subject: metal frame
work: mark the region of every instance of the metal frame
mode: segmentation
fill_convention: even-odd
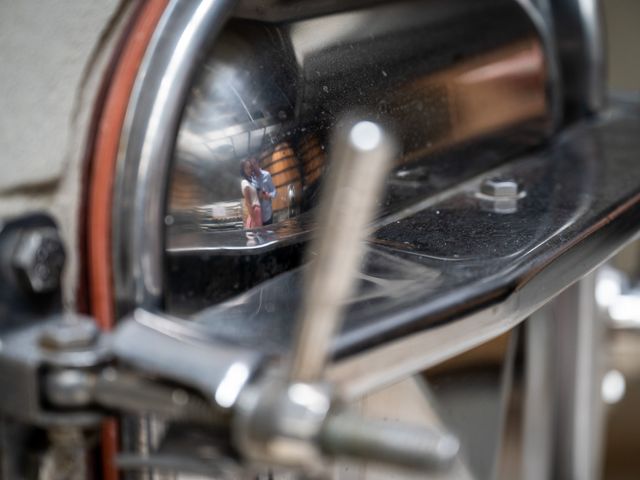
[[[161,306],[164,239],[163,231],[167,184],[173,149],[185,99],[199,58],[222,27],[235,4],[235,0],[172,0],[160,19],[146,52],[133,88],[121,135],[114,187],[112,250],[115,299],[115,319],[120,318],[136,306],[156,310]],[[158,429],[153,427],[149,418],[125,419],[122,426],[135,451],[146,452],[158,439]]]
[[[414,305],[399,314],[380,331],[373,327],[371,338],[385,339],[377,342],[363,341],[350,331],[338,338],[332,349],[338,360],[326,370],[326,379],[336,384],[347,399],[353,399],[390,384],[478,345],[512,328],[634,238],[640,218],[640,189],[621,191],[618,197],[608,199],[608,206],[590,214],[581,211],[536,247],[536,258],[515,255],[509,264],[476,279],[466,289],[452,283],[447,301],[434,301],[425,307]],[[123,132],[117,174],[114,216],[113,251],[118,316],[137,306],[157,311],[161,306],[163,289],[164,211],[173,149],[185,99],[199,59],[220,31],[236,4],[235,0],[210,0],[190,1],[172,0],[151,42],[133,91]],[[574,61],[580,61],[580,72],[589,72],[589,79],[580,86],[578,103],[588,112],[598,111],[603,105],[603,54],[599,41],[601,32],[592,0],[567,2],[580,12],[579,33],[571,32],[584,48],[578,56],[557,56],[554,39],[542,12],[530,2],[517,0],[540,32],[549,64],[549,93],[556,127],[561,121],[560,69]],[[477,177],[431,199],[433,209],[455,196],[474,190],[483,178]],[[637,112],[633,112],[629,121],[636,126],[639,122]],[[627,152],[637,147],[633,140],[625,147]],[[615,160],[616,148],[611,148],[609,161]],[[525,268],[518,260],[528,260]],[[555,161],[549,154],[546,162]]]
[[[560,127],[563,120],[563,111],[562,100],[564,91],[561,75],[561,66],[558,54],[557,46],[552,24],[545,6],[540,4],[536,5],[530,0],[516,0],[528,15],[539,33],[547,61],[548,75],[549,80],[548,84],[547,91],[553,121],[552,128],[554,132]]]
[[[117,168],[113,215],[113,239],[114,281],[116,288],[116,312],[118,317],[136,307],[155,309],[161,307],[163,286],[162,279],[164,244],[164,214],[171,157],[184,102],[199,58],[203,54],[219,32],[236,5],[236,0],[173,0],[164,14],[152,39],[133,90],[123,130]],[[542,41],[549,68],[549,82],[548,91],[554,129],[561,121],[559,66],[555,47],[549,27],[537,7],[525,0],[514,0],[528,14]]]
[[[465,288],[458,288],[456,293],[443,291],[437,296],[443,301],[445,297],[454,302],[447,307],[424,309],[423,313],[411,312],[417,324],[424,324],[419,331],[363,348],[359,352],[349,345],[348,335],[355,337],[354,332],[343,332],[333,350],[340,357],[329,368],[327,377],[341,386],[349,397],[356,398],[370,391],[380,388],[408,375],[435,365],[501,334],[514,327],[573,283],[612,256],[624,246],[638,236],[640,221],[640,187],[629,190],[619,192],[619,203],[613,202],[599,215],[592,215],[594,206],[580,212],[557,233],[563,237],[563,243],[557,243],[553,235],[539,243],[537,257],[519,268],[517,259],[512,257],[510,266],[496,274],[478,277]],[[626,145],[621,141],[623,136],[608,137],[618,144],[608,152],[606,144],[598,144],[603,151],[595,164],[609,164],[613,170],[624,169],[624,157],[619,155],[625,150],[629,163],[638,161],[628,152],[638,152],[640,145],[630,137]],[[388,333],[379,332],[371,338],[389,338],[392,334],[391,322],[387,322]],[[582,195],[604,198],[596,189],[591,189]],[[396,325],[406,332],[410,326],[398,319]],[[553,161],[553,155],[541,153],[549,161]],[[487,291],[481,288],[481,284],[492,285]],[[599,173],[612,179],[612,174],[606,175],[603,168]],[[447,318],[447,322],[438,322],[437,318]],[[638,178],[632,172],[626,172],[633,178]],[[511,234],[518,235],[515,229]]]
[[[114,237],[115,279],[119,316],[137,305],[152,310],[161,307],[163,255],[164,251],[163,212],[174,138],[165,132],[176,132],[187,92],[197,60],[221,29],[236,2],[229,0],[188,1],[173,1],[165,13],[151,43],[133,93],[122,139],[118,170],[116,203],[114,211]],[[499,334],[512,327],[559,291],[608,256],[612,250],[606,250],[601,257],[593,256],[589,266],[576,265],[570,275],[557,276],[553,268],[544,269],[533,280],[522,285],[513,277],[501,286],[493,285],[494,294],[487,299],[488,306],[470,303],[471,314],[457,314],[457,321],[432,328],[411,329],[402,336],[365,352],[361,346],[355,350],[347,346],[349,336],[339,339],[335,350],[338,356],[347,356],[332,367],[329,374],[335,380],[354,382],[353,392],[362,392],[369,388],[377,388],[393,380],[456,354]],[[558,84],[552,36],[545,26],[544,12],[530,2],[517,0],[539,30],[550,58],[551,84]],[[445,192],[428,201],[434,204],[455,192]],[[549,263],[554,255],[560,256],[566,251],[564,245],[544,260]],[[380,358],[381,368],[377,373],[370,362]],[[436,312],[415,311],[411,315],[433,316]],[[430,352],[424,346],[428,338],[436,343]],[[452,190],[459,191],[473,184],[473,180]],[[618,242],[611,248],[617,248],[625,242]],[[494,296],[502,288],[501,298]],[[395,358],[398,362],[389,362],[389,358]],[[536,281],[543,277],[542,286]]]
[[[235,0],[173,0],[163,15],[150,43],[135,84],[122,133],[116,174],[113,242],[114,274],[117,302],[116,312],[118,317],[135,306],[156,309],[161,305],[164,243],[163,233],[167,183],[174,143],[184,103],[198,60],[221,29],[235,5]]]
[[[606,60],[605,56],[603,19],[600,0],[564,0],[553,2],[551,6],[555,23],[555,36],[560,58],[562,80],[565,87],[565,101],[570,113],[575,117],[588,113],[593,113],[602,109],[606,103]]]

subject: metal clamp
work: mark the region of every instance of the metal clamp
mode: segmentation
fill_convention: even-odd
[[[311,250],[317,255],[306,282],[307,287],[300,316],[298,341],[291,364],[284,373],[261,354],[208,337],[197,325],[138,309],[111,334],[100,333],[91,318],[74,315],[52,315],[48,320],[16,326],[1,338],[5,346],[0,351],[0,379],[15,388],[0,398],[0,412],[21,422],[48,429],[53,443],[65,452],[82,434],[82,429],[95,428],[108,412],[153,413],[171,423],[223,432],[220,449],[243,459],[247,466],[264,463],[320,472],[326,457],[346,456],[432,471],[449,467],[458,452],[458,441],[451,435],[431,429],[389,425],[361,418],[345,409],[340,397],[321,379],[331,338],[343,319],[343,302],[354,284],[364,249],[362,244],[382,189],[384,174],[394,153],[393,142],[377,123],[356,121],[338,130],[333,149],[333,172],[321,210],[321,228]],[[340,245],[340,255],[335,255],[335,241]]]
[[[3,384],[12,386],[0,399],[0,410],[5,414],[22,422],[42,427],[65,426],[71,425],[88,427],[97,425],[102,416],[86,404],[78,405],[77,398],[79,391],[70,391],[69,383],[70,377],[76,377],[72,383],[80,383],[77,378],[84,376],[82,372],[105,365],[110,356],[106,337],[95,336],[90,345],[78,341],[95,327],[92,319],[78,316],[57,316],[47,321],[8,333],[2,339],[3,347],[0,351],[0,380]],[[69,397],[73,406],[82,407],[74,410],[60,410],[48,403],[50,382],[42,382],[42,377],[60,376],[63,380],[60,387],[66,391],[54,391],[53,397]],[[68,341],[69,345],[62,345]]]
[[[327,384],[287,383],[282,379],[272,378],[261,384],[251,387],[242,393],[234,419],[233,430],[233,442],[250,461],[260,464],[272,464],[302,469],[308,472],[322,473],[328,463],[327,458],[343,457],[359,460],[370,461],[428,472],[444,471],[450,468],[458,453],[460,445],[458,440],[453,435],[434,429],[404,425],[391,425],[385,422],[365,418],[349,410]]]
[[[311,470],[322,470],[324,457],[343,456],[392,464],[429,471],[449,468],[457,454],[460,444],[454,436],[436,430],[403,426],[391,427],[387,424],[365,419],[344,409],[341,400],[322,379],[326,358],[333,335],[339,328],[344,312],[344,301],[354,288],[364,249],[363,243],[384,183],[385,174],[395,153],[394,143],[380,125],[367,121],[347,121],[337,129],[332,145],[332,168],[319,214],[318,232],[309,249],[313,254],[299,316],[298,334],[287,378],[274,377],[242,391],[234,421],[233,435],[236,445],[250,461],[272,463]]]

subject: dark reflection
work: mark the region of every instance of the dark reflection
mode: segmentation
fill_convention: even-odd
[[[334,356],[341,358],[437,325],[441,322],[491,304],[521,287],[552,261],[558,261],[568,244],[581,237],[586,228],[609,211],[612,196],[623,198],[636,188],[633,177],[626,180],[622,191],[612,182],[603,182],[599,179],[620,175],[624,168],[611,153],[616,147],[617,140],[608,140],[607,131],[587,126],[582,131],[535,155],[522,157],[499,168],[495,173],[502,178],[515,178],[527,193],[519,202],[517,213],[507,214],[484,211],[477,195],[481,180],[457,187],[444,196],[404,219],[381,226],[373,233],[359,288],[348,303],[348,313],[341,332],[334,345]],[[291,342],[305,266],[282,273],[220,304],[201,311],[192,317],[209,335],[270,352],[285,353]],[[281,255],[287,249],[276,249],[269,255],[252,256],[261,260],[272,259],[275,266],[287,263]],[[171,307],[185,307],[185,312],[201,310],[180,297]],[[198,296],[198,308],[206,305],[206,300]],[[622,129],[624,123],[618,122],[611,130]],[[627,166],[636,159],[631,157],[625,159]]]
[[[204,311],[192,318],[197,322],[205,324],[209,333],[220,339],[253,347],[259,342],[261,350],[270,353],[281,353],[287,350],[294,333],[293,324],[293,317],[298,308],[303,286],[301,269],[293,269],[239,296]],[[411,299],[416,300],[435,290],[440,283],[439,272],[426,266],[399,258],[380,249],[374,248],[367,251],[364,271],[359,274],[358,289],[350,301],[350,311],[366,316],[392,314],[404,301]]]
[[[552,122],[547,94],[547,68],[536,30],[518,3],[511,0],[431,1],[398,2],[296,21],[273,23],[237,19],[230,21],[205,60],[193,86],[178,135],[168,204],[167,243],[170,271],[167,291],[181,290],[177,283],[187,278],[194,258],[223,270],[229,280],[206,299],[211,302],[227,298],[297,264],[301,247],[313,226],[313,211],[325,170],[330,167],[328,137],[341,115],[358,110],[390,129],[401,143],[401,152],[388,179],[386,196],[380,202],[381,216],[407,216],[402,212],[428,197],[537,144],[547,137]],[[264,270],[259,267],[271,258],[288,259],[280,268]],[[191,291],[203,292],[203,285],[196,285]],[[248,276],[237,269],[254,269]]]

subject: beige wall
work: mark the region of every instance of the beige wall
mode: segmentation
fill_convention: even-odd
[[[78,207],[79,209],[82,160],[85,151],[89,124],[99,84],[129,6],[128,0],[5,0],[0,2],[0,154],[0,219],[35,211],[44,211],[52,215],[58,223],[69,254],[65,270],[64,289],[66,304],[72,308],[77,279]]]
[[[619,89],[640,91],[640,0],[603,0],[608,44],[609,64],[608,71],[610,88]]]

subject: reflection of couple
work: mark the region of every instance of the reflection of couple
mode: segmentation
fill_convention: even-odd
[[[241,181],[241,189],[248,213],[245,223],[245,228],[255,228],[264,225],[269,225],[273,222],[272,201],[276,194],[276,191],[271,176],[267,171],[260,169],[257,159],[252,157],[243,161],[241,167],[242,180]]]

